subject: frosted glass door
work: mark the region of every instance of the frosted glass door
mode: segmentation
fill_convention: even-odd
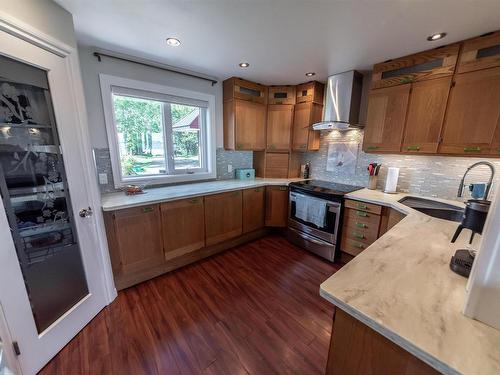
[[[45,71],[0,55],[0,190],[5,209],[37,329],[40,334],[89,293],[73,216],[63,160],[52,105],[49,85]]]

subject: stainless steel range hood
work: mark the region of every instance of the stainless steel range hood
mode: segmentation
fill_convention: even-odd
[[[326,98],[326,103],[322,122],[313,124],[313,130],[331,130],[335,129],[342,130],[346,130],[352,128],[359,128],[360,126],[358,119],[362,92],[363,75],[356,71],[352,70],[346,72],[330,76],[327,83]]]

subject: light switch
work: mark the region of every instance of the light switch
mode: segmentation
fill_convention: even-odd
[[[106,173],[99,173],[98,176],[99,184],[104,185],[108,184],[108,178]]]
[[[227,167],[227,172],[230,173],[233,171],[233,167],[232,164],[228,164]]]

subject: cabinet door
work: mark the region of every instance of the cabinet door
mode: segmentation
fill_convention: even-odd
[[[235,100],[235,148],[238,150],[265,150],[265,134],[266,112],[266,105],[240,100]]]
[[[168,260],[204,247],[205,243],[204,203],[203,197],[194,197],[196,198],[185,199],[161,204],[162,227],[165,259]]]
[[[113,269],[120,275],[144,270],[163,264],[164,260],[160,221],[160,212],[159,205],[151,205],[120,210],[113,212],[114,236],[114,245],[110,245],[110,251],[113,252],[111,258],[113,262]]]
[[[289,153],[267,153],[266,156],[265,177],[270,178],[287,178],[289,170]]]
[[[363,146],[364,152],[399,152],[401,147],[402,140],[410,89],[410,84],[372,90],[369,95],[368,111]]]
[[[242,191],[234,191],[230,192],[205,196],[205,222],[206,244],[208,246],[213,245],[238,236],[242,233]]]
[[[267,151],[288,151],[290,147],[294,105],[268,105],[267,112]]]
[[[287,227],[288,209],[288,188],[285,186],[266,186],[266,208],[265,225],[272,227]]]
[[[321,121],[322,111],[323,106],[315,103],[307,102],[309,103],[300,103],[295,106],[293,125],[292,149],[295,151],[311,151],[318,150],[320,145],[320,138],[319,131],[314,131],[311,127],[313,123]]]
[[[451,82],[451,77],[418,82],[412,85],[409,102],[405,131],[404,141],[402,151],[416,153],[437,153],[438,146],[448,98]]]
[[[265,203],[265,188],[263,187],[256,188],[243,190],[243,233],[247,233],[264,227]]]
[[[455,85],[451,88],[449,103],[445,120],[442,143],[439,149],[440,153],[479,155],[488,154],[496,130],[500,123],[500,68],[494,68],[455,75]]]

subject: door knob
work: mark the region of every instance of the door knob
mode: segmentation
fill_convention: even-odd
[[[89,207],[85,209],[81,209],[79,212],[79,216],[83,218],[85,218],[89,217],[93,215],[93,212],[91,207]]]

